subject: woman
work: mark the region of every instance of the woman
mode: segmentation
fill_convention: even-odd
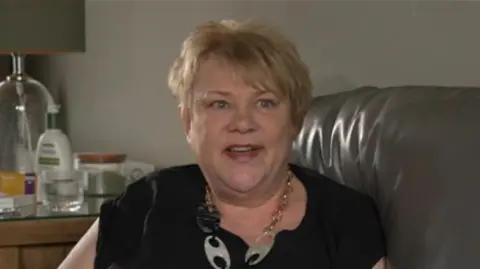
[[[179,110],[187,139],[196,157],[198,165],[179,166],[158,171],[129,186],[126,192],[116,200],[103,205],[99,220],[82,239],[60,267],[64,269],[91,268],[99,269],[116,268],[131,269],[142,268],[202,268],[312,268],[359,269],[384,268],[385,249],[380,225],[372,199],[309,170],[288,163],[292,143],[300,128],[310,103],[312,87],[308,71],[293,44],[273,28],[251,22],[222,21],[203,24],[188,36],[169,74],[169,85],[179,102]]]

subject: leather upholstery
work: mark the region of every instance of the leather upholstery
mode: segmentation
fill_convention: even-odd
[[[384,88],[365,87],[350,91],[315,98],[293,149],[293,162],[316,170],[333,179],[372,196],[377,202],[387,240],[389,262],[394,269],[453,269],[480,268],[480,92],[480,88],[466,88],[415,86]]]

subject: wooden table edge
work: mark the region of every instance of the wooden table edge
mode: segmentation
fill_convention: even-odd
[[[80,239],[97,218],[97,216],[93,216],[89,217],[76,217],[33,219],[5,220],[0,221],[0,247],[14,246],[48,244],[76,242]]]

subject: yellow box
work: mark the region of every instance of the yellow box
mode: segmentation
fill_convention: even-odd
[[[37,186],[36,187],[37,181],[37,176],[33,173],[26,173],[8,172],[0,171],[0,196],[30,195],[35,195]]]

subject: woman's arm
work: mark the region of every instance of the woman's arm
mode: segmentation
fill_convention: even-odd
[[[85,234],[74,247],[57,269],[94,269],[94,262],[96,251],[96,246],[98,234],[98,218]]]

